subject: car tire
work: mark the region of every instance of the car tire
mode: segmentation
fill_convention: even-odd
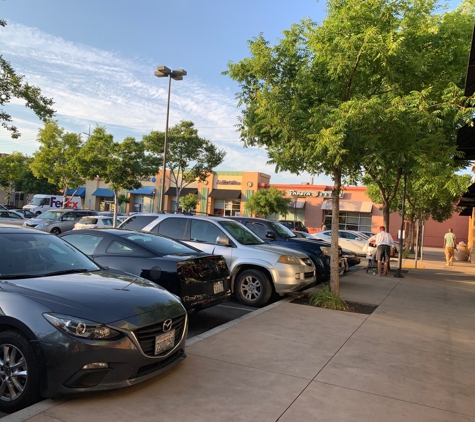
[[[36,213],[37,217],[39,215],[41,215],[41,213],[42,212],[38,211]]]
[[[57,227],[55,227],[51,229],[50,233],[55,234],[53,235],[57,235],[61,234],[61,230]]]
[[[269,300],[272,294],[272,287],[266,275],[262,272],[258,270],[245,270],[237,276],[235,287],[235,294],[239,301],[244,305],[256,307],[266,304]]]
[[[39,390],[40,381],[39,372],[39,366],[33,349],[29,341],[23,335],[16,331],[5,331],[0,334],[0,376],[0,411],[8,413],[15,412],[40,400],[41,398]]]

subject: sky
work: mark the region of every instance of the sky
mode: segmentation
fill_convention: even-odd
[[[66,131],[86,134],[97,125],[105,126],[118,142],[129,135],[139,139],[152,130],[165,131],[168,79],[153,76],[157,66],[164,65],[172,69],[185,69],[189,74],[181,81],[171,81],[169,127],[187,119],[193,122],[200,136],[208,139],[226,152],[225,160],[216,170],[241,171],[259,171],[271,175],[271,183],[302,183],[311,180],[308,174],[274,173],[274,166],[266,165],[267,157],[265,149],[244,148],[235,127],[240,111],[237,106],[236,94],[239,90],[238,84],[222,74],[230,61],[237,62],[249,56],[247,42],[261,33],[271,42],[277,43],[284,30],[307,16],[320,23],[324,16],[324,3],[313,0],[297,0],[293,2],[277,0],[183,0],[179,1],[147,0],[130,1],[116,0],[9,0],[0,2],[0,18],[7,20],[7,26],[0,29],[0,52],[28,82],[39,86],[45,96],[54,98],[55,118]],[[15,141],[5,129],[0,128],[0,152],[7,153],[18,151],[31,155],[39,148],[36,138],[42,123],[21,101],[6,106],[23,136]],[[321,183],[330,184],[330,178],[321,177]]]
[[[312,0],[198,0],[165,1],[161,0],[7,0],[0,2],[0,18],[7,20],[7,26],[0,29],[0,53],[29,83],[40,87],[43,95],[54,98],[55,118],[66,131],[87,135],[97,125],[103,126],[119,141],[130,135],[138,139],[152,130],[165,131],[168,88],[168,79],[153,76],[157,66],[164,65],[172,69],[185,69],[188,73],[181,82],[172,80],[171,89],[169,123],[170,127],[184,120],[192,120],[200,136],[210,140],[226,153],[225,160],[216,170],[239,171],[258,171],[271,175],[271,183],[306,183],[311,181],[311,175],[304,173],[297,175],[286,172],[275,173],[274,166],[266,165],[268,159],[265,149],[243,147],[236,129],[240,112],[235,95],[239,90],[238,84],[223,74],[229,62],[237,62],[249,56],[248,41],[261,34],[270,42],[276,45],[283,36],[283,31],[307,17],[320,24],[325,17],[325,2]],[[11,139],[9,132],[0,127],[0,153],[19,151],[30,156],[40,147],[35,138],[43,124],[21,101],[14,101],[3,108],[12,115],[22,135],[18,140]],[[332,185],[331,178],[314,174],[313,183]]]

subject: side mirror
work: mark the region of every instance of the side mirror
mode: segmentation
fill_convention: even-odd
[[[219,235],[216,239],[216,244],[222,246],[230,246],[230,242],[228,237],[219,237]]]
[[[277,237],[274,232],[268,231],[266,234],[266,238],[269,238],[275,240]]]

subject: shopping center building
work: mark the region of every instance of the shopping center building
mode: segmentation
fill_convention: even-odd
[[[205,215],[225,216],[240,215],[250,215],[246,210],[246,202],[258,189],[267,189],[273,186],[284,192],[286,197],[291,200],[287,215],[273,215],[268,217],[276,219],[301,220],[311,233],[319,231],[323,221],[329,229],[332,225],[332,186],[316,185],[309,182],[298,184],[273,184],[269,175],[258,172],[215,171],[206,180],[189,185],[182,189],[181,196],[192,193],[198,195],[197,213]],[[343,187],[340,197],[340,210],[339,227],[343,229],[373,231],[377,232],[383,223],[383,215],[379,204],[373,203],[366,194],[366,188],[358,186]],[[142,187],[135,190],[121,192],[129,197],[130,203],[121,205],[121,212],[155,212],[159,209],[162,187],[161,172],[155,176],[142,181]],[[423,236],[423,246],[442,247],[444,234],[452,227],[457,236],[457,241],[467,242],[469,217],[460,215],[456,211],[452,218],[442,223],[429,220],[424,223]],[[113,210],[114,192],[99,178],[93,181],[88,181],[85,186],[77,190],[76,195],[82,195],[84,207],[96,210]],[[164,210],[173,212],[178,210],[176,186],[170,185],[167,177],[165,187]],[[401,226],[401,216],[394,212],[390,217],[389,231],[395,239]],[[67,193],[72,194],[75,190],[70,189]]]

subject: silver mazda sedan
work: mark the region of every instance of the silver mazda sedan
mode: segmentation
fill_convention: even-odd
[[[0,226],[0,411],[9,412],[16,411],[37,401],[42,397],[54,397],[60,394],[92,391],[124,387],[141,382],[165,371],[185,358],[185,347],[188,320],[186,312],[179,299],[156,284],[142,278],[100,267],[74,247],[56,236],[36,230],[10,226]]]

